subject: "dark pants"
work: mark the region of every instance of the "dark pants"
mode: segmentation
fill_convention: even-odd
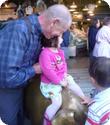
[[[0,89],[0,116],[3,122],[4,122],[9,125],[23,125],[23,118],[24,120],[23,115],[23,100],[22,102],[23,98],[23,90],[21,89]]]

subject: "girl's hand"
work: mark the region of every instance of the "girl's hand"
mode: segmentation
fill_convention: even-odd
[[[67,82],[64,80],[63,80],[60,82],[61,86],[66,87],[67,86]]]
[[[80,99],[82,99],[81,104],[91,104],[89,103],[93,100],[92,99],[86,96],[85,96]]]

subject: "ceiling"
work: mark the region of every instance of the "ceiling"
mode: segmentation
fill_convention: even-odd
[[[67,7],[71,7],[69,6],[72,5],[73,1],[78,7],[77,6],[77,11],[82,11],[82,9],[83,9],[85,5],[91,4],[95,4],[98,5],[98,8],[96,8],[96,12],[99,13],[99,12],[103,13],[107,13],[110,14],[110,9],[107,3],[101,0],[101,4],[98,4],[98,0],[42,0],[47,4],[45,5],[49,6],[56,3],[62,3],[66,5]],[[8,0],[8,2],[13,2],[17,4],[17,5],[23,3],[23,2],[27,2],[28,3],[30,1],[32,1],[30,2],[34,5],[35,2],[37,2],[37,0],[13,0]]]
[[[73,2],[74,1],[76,5],[81,6],[83,6],[90,3],[96,3],[98,1],[96,0],[63,0],[64,4],[67,5],[71,5]]]
[[[44,2],[48,4],[51,3],[51,4],[54,3],[52,4],[59,2],[61,3],[62,1],[66,6],[70,6],[74,1],[77,6],[82,8],[83,7],[88,4],[98,4],[98,0],[43,0],[46,1]],[[101,0],[102,1],[101,5],[103,6],[107,5],[107,3]]]
[[[67,6],[71,5],[73,2],[74,1],[77,6],[78,4],[78,7],[82,7],[81,8],[85,6],[86,5],[91,3],[92,4],[97,4],[98,0],[43,0],[48,6],[59,2],[59,3],[63,3],[62,2]],[[10,1],[15,3],[18,4],[25,2],[27,2],[31,1],[31,3],[34,3],[38,0],[8,0],[10,3]],[[103,1],[103,3],[104,3],[104,2]]]

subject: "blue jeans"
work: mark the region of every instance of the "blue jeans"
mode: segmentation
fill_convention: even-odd
[[[23,100],[22,102],[23,98],[23,90],[21,89],[1,89],[0,87],[0,116],[3,122],[9,125],[23,125],[24,120],[23,115],[23,102],[22,104]]]

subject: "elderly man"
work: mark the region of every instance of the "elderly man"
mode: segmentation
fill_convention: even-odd
[[[27,80],[34,76],[36,74],[42,73],[41,72],[40,67],[38,63],[37,64],[39,54],[41,49],[41,46],[40,37],[42,33],[48,38],[50,38],[57,35],[58,36],[62,34],[64,32],[70,27],[72,19],[70,14],[67,8],[63,5],[57,5],[57,4],[50,7],[46,10],[41,15],[37,17],[37,15],[31,15],[25,18],[17,19],[19,20],[10,21],[4,28],[0,30],[0,116],[3,121],[4,122],[9,125],[23,125],[23,112],[22,108],[23,106],[22,102],[23,88],[28,84]]]

